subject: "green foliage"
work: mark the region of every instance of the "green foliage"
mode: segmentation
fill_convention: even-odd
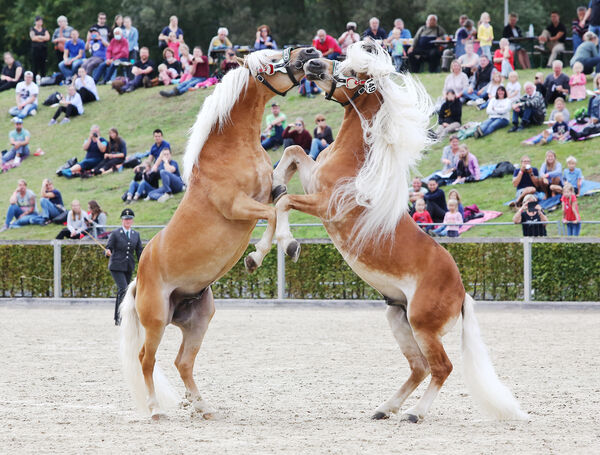
[[[61,249],[62,271],[62,291],[63,297],[90,297],[97,298],[110,296],[116,294],[116,286],[107,267],[108,261],[103,252],[97,245],[63,245]]]
[[[23,296],[34,297],[51,297],[53,292],[53,250],[51,246],[41,245],[0,245],[0,279],[0,296],[5,297]]]

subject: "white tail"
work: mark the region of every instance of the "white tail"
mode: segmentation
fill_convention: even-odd
[[[468,388],[475,400],[483,410],[498,420],[525,420],[529,418],[528,414],[522,411],[519,404],[507,387],[503,385],[497,376],[491,361],[486,347],[482,340],[478,324],[475,316],[472,297],[466,293],[463,305],[462,344],[463,366],[463,374]]]
[[[148,395],[139,358],[139,354],[143,345],[145,331],[139,320],[135,305],[136,278],[130,284],[120,307],[121,325],[120,355],[125,379],[134,399],[136,406],[140,411],[149,414],[149,409],[147,401]],[[173,389],[164,373],[157,364],[155,364],[153,376],[157,400],[161,409],[168,409],[177,406],[179,400],[176,393]]]

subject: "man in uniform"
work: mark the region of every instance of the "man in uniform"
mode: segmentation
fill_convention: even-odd
[[[120,325],[119,306],[126,293],[128,284],[130,283],[132,274],[135,268],[135,263],[134,254],[136,254],[139,261],[143,249],[139,233],[133,230],[131,227],[133,223],[134,213],[131,209],[127,208],[121,211],[122,227],[112,232],[109,238],[105,252],[106,256],[110,258],[108,268],[118,288],[115,306],[115,311],[114,315],[115,325]]]

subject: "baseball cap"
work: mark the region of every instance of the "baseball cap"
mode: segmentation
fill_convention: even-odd
[[[273,102],[271,105],[271,107],[279,106],[280,105],[276,102]]]
[[[132,209],[128,208],[125,208],[121,213],[121,219],[133,219],[135,215]]]
[[[13,123],[17,124],[21,124],[23,123],[23,119],[22,119],[18,117],[14,117],[12,120]]]
[[[31,71],[26,71],[24,74],[24,76],[32,76],[33,78],[33,72]]]

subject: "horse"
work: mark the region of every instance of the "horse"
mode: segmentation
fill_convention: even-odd
[[[294,209],[320,218],[332,241],[347,263],[359,276],[383,295],[388,304],[386,316],[394,336],[410,367],[411,375],[395,394],[376,409],[372,419],[385,419],[398,412],[403,403],[426,377],[432,375],[428,387],[416,404],[401,415],[401,419],[416,423],[424,418],[453,367],[444,349],[441,338],[454,326],[462,313],[462,350],[465,367],[465,378],[473,396],[485,410],[498,419],[527,419],[512,394],[498,379],[480,334],[474,311],[472,297],[466,293],[457,266],[449,253],[417,226],[407,212],[410,169],[418,162],[423,149],[430,145],[429,121],[432,111],[430,99],[421,83],[409,75],[395,73],[388,52],[372,41],[363,41],[349,47],[346,59],[340,63],[322,58],[310,60],[304,67],[307,78],[316,82],[329,98],[345,107],[343,121],[337,139],[313,161],[299,146],[287,147],[273,175],[273,193],[277,215],[276,240],[287,254],[297,261],[301,248],[289,229],[288,211]],[[286,184],[297,170],[306,195],[288,195]]]
[[[258,267],[271,247],[276,219],[274,207],[266,204],[271,202],[272,166],[269,156],[260,144],[260,127],[266,102],[276,94],[285,95],[304,75],[303,66],[309,59],[322,55],[313,48],[288,48],[283,51],[263,50],[246,56],[240,67],[227,73],[211,95],[205,100],[192,129],[185,153],[183,178],[187,185],[187,191],[167,226],[152,238],[145,248],[139,261],[137,277],[129,286],[121,307],[121,356],[126,378],[138,407],[156,419],[164,414],[163,410],[176,404],[178,399],[155,362],[155,355],[167,325],[173,324],[182,330],[182,341],[175,363],[186,388],[185,397],[197,412],[207,419],[215,418],[215,411],[201,396],[193,378],[194,362],[215,309],[210,285],[230,270],[239,260],[248,246],[253,229],[259,219],[268,220],[268,226],[256,247],[245,259],[246,268],[251,271]]]

